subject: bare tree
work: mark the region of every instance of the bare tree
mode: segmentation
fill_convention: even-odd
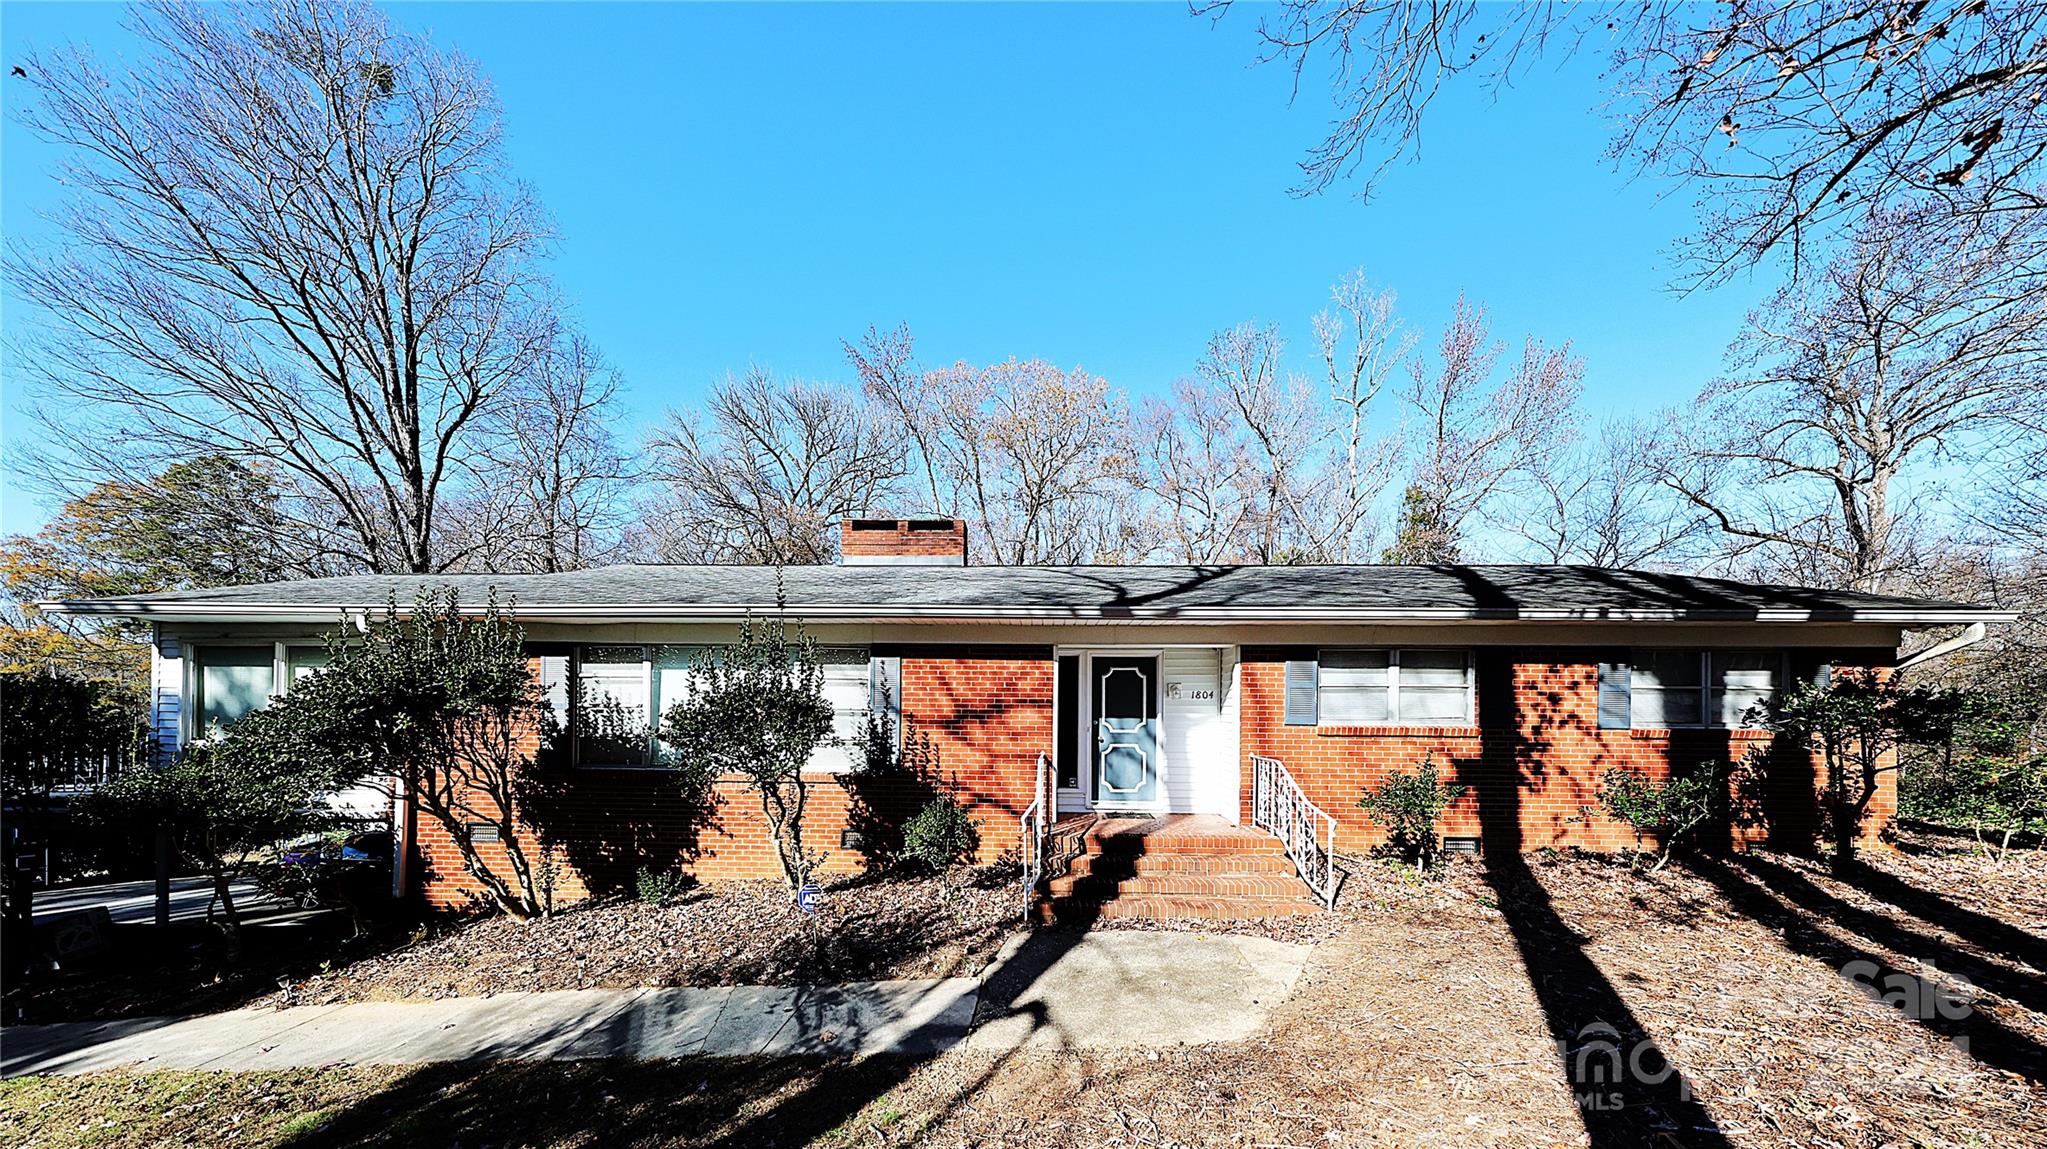
[[[1511,493],[1548,455],[1570,438],[1570,422],[1580,390],[1584,362],[1571,354],[1569,343],[1549,348],[1531,337],[1525,341],[1520,359],[1496,380],[1504,345],[1492,338],[1484,310],[1461,296],[1439,340],[1433,360],[1413,359],[1403,399],[1414,415],[1409,435],[1415,459],[1403,500],[1399,532],[1385,559],[1397,563],[1456,563],[1468,528],[1500,497]]]
[[[1959,459],[1985,458],[2038,422],[2047,354],[2047,303],[2037,273],[2011,254],[2037,242],[2038,217],[2030,213],[1976,217],[1958,232],[1948,220],[1909,211],[1872,215],[1851,246],[1810,280],[1784,289],[1750,317],[1748,330],[1730,351],[1731,372],[1673,421],[1672,448],[1661,463],[1661,480],[1703,510],[1745,551],[1827,584],[1879,591],[1912,564],[1911,529],[1917,505],[1909,468],[1950,451]]]
[[[847,389],[776,379],[757,367],[714,388],[704,410],[672,414],[667,432],[652,442],[657,481],[667,496],[651,510],[649,550],[666,561],[748,562],[799,565],[831,562],[836,554],[835,522],[843,516],[873,514],[897,498],[896,485],[905,475],[909,456],[898,431]]]
[[[1276,327],[1245,324],[1212,335],[1194,370],[1197,381],[1227,399],[1243,432],[1244,473],[1251,495],[1242,547],[1248,560],[1257,563],[1310,563],[1330,561],[1334,550],[1347,545],[1350,524],[1344,507],[1336,505],[1332,471],[1324,465],[1332,428],[1321,399],[1305,380],[1282,374],[1283,342]]]
[[[1525,541],[1534,561],[1616,568],[1636,568],[1688,558],[1702,549],[1714,530],[1706,517],[1659,482],[1654,426],[1630,420],[1610,420],[1592,437],[1544,454],[1531,465],[1529,491],[1500,514],[1497,526]]]
[[[256,5],[202,5],[153,0],[138,11],[133,29],[152,53],[134,68],[108,67],[80,47],[32,54],[21,67],[39,97],[22,121],[68,154],[62,177],[77,195],[58,219],[65,242],[9,254],[6,271],[47,328],[29,362],[60,415],[50,421],[62,468],[74,475],[136,475],[197,455],[272,462],[306,528],[321,531],[340,561],[366,570],[429,572],[467,560],[476,547],[443,516],[449,506],[482,497],[524,423],[509,411],[589,407],[588,396],[548,394],[564,378],[549,369],[566,336],[539,267],[549,233],[539,208],[506,167],[496,101],[471,62],[398,32],[368,3],[276,0]]]
[[[1261,485],[1250,461],[1250,447],[1234,402],[1221,392],[1188,378],[1175,381],[1168,397],[1149,396],[1138,408],[1131,437],[1136,459],[1135,483],[1146,500],[1145,526],[1149,548],[1170,561],[1200,564],[1243,563],[1256,558],[1246,544],[1252,535],[1251,524],[1261,516]]]
[[[1127,402],[1103,380],[1079,369],[1065,370],[1039,359],[919,370],[913,363],[913,341],[905,327],[885,335],[871,330],[859,346],[846,346],[868,397],[891,415],[913,454],[911,471],[922,480],[918,494],[934,513],[959,516],[970,522],[969,545],[980,560],[1020,565],[1120,560],[1132,551],[1131,529],[1119,502],[1131,484],[1130,415]]]
[[[502,424],[483,440],[485,467],[479,469],[483,492],[477,500],[478,529],[465,565],[486,569],[553,572],[577,569],[616,557],[622,545],[628,493],[640,477],[610,429],[617,414],[618,379],[586,339],[570,336],[536,366],[531,383],[492,413]]]
[[[1411,4],[1393,0],[1284,0],[1259,21],[1265,59],[1290,66],[1296,83],[1330,77],[1338,111],[1326,138],[1308,153],[1298,193],[1316,193],[1365,169],[1364,195],[1393,161],[1416,150],[1426,110],[1443,88],[1469,78],[1500,92],[1535,59],[1593,48],[1611,51],[1618,133],[1613,156],[1637,169],[1701,183],[1703,223],[1695,250],[1709,273],[1747,264],[1782,245],[1803,261],[1811,232],[1853,222],[1870,209],[1907,201],[1935,203],[1963,215],[2038,207],[2047,141],[2047,111],[2038,97],[2047,72],[2047,10],[2036,4],[1974,0],[1898,3],[1888,0],[1781,0],[1704,6],[1665,0],[1636,4]],[[1232,0],[1212,0],[1195,9],[1219,17]]]
[[[1396,296],[1391,290],[1372,290],[1361,269],[1344,276],[1331,289],[1333,309],[1318,313],[1314,320],[1315,335],[1327,373],[1331,401],[1339,408],[1340,471],[1334,482],[1341,546],[1331,547],[1333,559],[1349,562],[1361,561],[1370,546],[1368,516],[1392,472],[1397,448],[1395,439],[1375,436],[1370,428],[1371,408],[1387,384],[1407,366],[1418,342],[1418,334],[1408,329],[1395,312]]]

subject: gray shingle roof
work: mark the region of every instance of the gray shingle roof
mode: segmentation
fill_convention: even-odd
[[[836,566],[783,568],[780,578],[790,614],[812,618],[1039,617],[1211,620],[1240,619],[1452,619],[1665,618],[1788,621],[1958,622],[2009,618],[2007,613],[1963,603],[1745,583],[1713,578],[1575,566],[1108,566],[1040,567]],[[493,593],[530,618],[715,618],[774,608],[778,573],[770,567],[623,565],[557,574],[408,576],[365,575],[45,604],[65,613],[128,614],[181,618],[332,617],[343,610],[409,602],[425,587],[452,587],[465,602],[481,602]]]

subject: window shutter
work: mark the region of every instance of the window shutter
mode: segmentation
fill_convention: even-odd
[[[540,655],[540,683],[543,695],[552,707],[555,720],[565,725],[569,719],[569,657],[564,654]]]
[[[894,656],[869,658],[869,708],[871,712],[886,713],[900,746],[902,735],[902,709],[901,658]]]
[[[1314,660],[1290,660],[1285,663],[1284,694],[1284,724],[1289,725],[1317,725],[1318,663]]]
[[[1631,725],[1631,663],[1625,660],[1600,662],[1598,669],[1598,726],[1602,729],[1628,729]]]

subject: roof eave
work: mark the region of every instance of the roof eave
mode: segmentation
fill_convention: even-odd
[[[538,605],[514,612],[533,621],[718,623],[782,611],[812,621],[913,622],[933,620],[1009,622],[1015,621],[1153,623],[1273,623],[1530,622],[1559,623],[1734,622],[1782,624],[1859,623],[1914,627],[2014,622],[2018,612],[1969,608],[1765,609],[1606,608],[1200,607],[993,607],[972,605],[814,604],[780,608],[773,604],[585,604]],[[36,605],[49,613],[187,623],[225,622],[330,623],[352,614],[389,610],[389,603],[208,603],[107,599],[44,601]]]

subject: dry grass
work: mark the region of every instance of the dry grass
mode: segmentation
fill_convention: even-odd
[[[1565,856],[1487,868],[1472,863],[1427,886],[1380,866],[1363,867],[1347,892],[1338,935],[1319,946],[1307,975],[1266,1033],[1247,1043],[1166,1050],[948,1055],[925,1062],[703,1061],[314,1070],[263,1074],[120,1074],[9,1082],[0,1093],[0,1141],[10,1145],[508,1145],[1141,1146],[1586,1145],[1926,1147],[2047,1145],[2047,853],[2015,854],[2002,869],[1979,857],[1936,850],[1873,858],[1868,871],[1842,880],[1813,863],[1766,855],[1643,874],[1616,860]],[[1621,1111],[1583,1110],[1554,1044],[1598,1021],[1664,1052],[1687,1091],[1633,1091]],[[1967,1008],[1917,1016],[1864,992],[1842,969],[1859,960],[1881,974],[1911,972],[1957,992]]]

